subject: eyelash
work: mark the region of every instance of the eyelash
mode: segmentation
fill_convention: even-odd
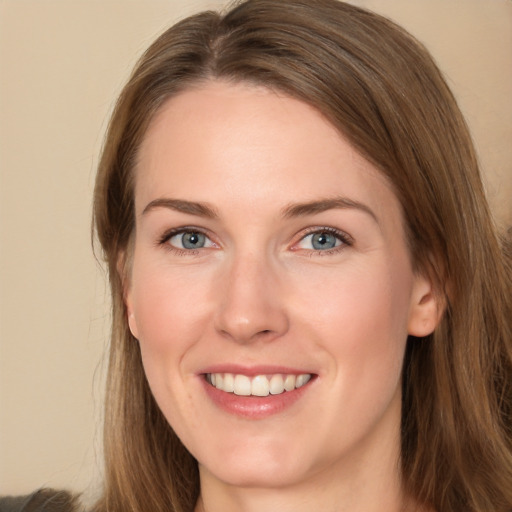
[[[167,250],[179,256],[193,256],[199,254],[200,249],[182,249],[175,247],[168,243],[171,238],[177,235],[187,233],[197,233],[202,234],[208,238],[210,238],[207,232],[202,229],[192,226],[185,226],[178,228],[174,228],[167,231],[160,237],[157,243],[158,246],[163,246]]]
[[[354,241],[351,236],[344,232],[335,228],[325,226],[321,227],[317,226],[306,229],[301,235],[299,241],[294,244],[295,246],[310,235],[319,233],[327,233],[336,237],[342,244],[331,249],[321,250],[312,249],[308,250],[311,256],[324,256],[338,253],[353,245]],[[186,227],[174,228],[165,232],[157,241],[157,246],[164,246],[165,249],[179,256],[194,256],[199,254],[201,248],[197,249],[182,249],[175,247],[168,243],[171,238],[177,235],[187,233],[199,233],[211,239],[205,230],[192,226],[184,226]],[[298,248],[293,250],[298,251],[302,249]]]
[[[327,233],[332,235],[340,241],[341,245],[331,248],[332,249],[320,250],[310,249],[309,252],[310,257],[331,255],[339,253],[354,244],[353,238],[345,232],[335,228],[324,226],[317,226],[306,229],[303,233],[302,232],[299,240],[300,241],[293,245],[296,245],[310,235],[315,234]],[[298,251],[302,249],[294,249]]]

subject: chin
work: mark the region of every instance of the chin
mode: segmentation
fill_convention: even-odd
[[[234,467],[217,467],[210,469],[205,469],[217,479],[231,486],[241,488],[263,488],[267,489],[288,487],[293,485],[304,479],[304,476],[301,477],[301,472],[296,472],[289,468],[284,469],[282,465],[277,465],[273,468],[263,467],[258,467],[254,462],[249,465],[245,464],[241,464]],[[200,472],[204,469],[200,465]]]
[[[225,452],[222,456],[212,456],[212,464],[206,459],[205,464],[199,463],[200,472],[204,471],[227,484],[238,487],[253,488],[277,488],[289,486],[305,478],[309,472],[297,458],[292,456],[283,449],[264,449],[260,447],[252,450],[242,449],[233,449],[229,452]]]

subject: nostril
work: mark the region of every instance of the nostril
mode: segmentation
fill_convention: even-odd
[[[264,329],[266,330],[262,330],[256,333],[256,337],[262,338],[261,337],[265,338],[269,335],[273,333],[274,332],[270,329]]]

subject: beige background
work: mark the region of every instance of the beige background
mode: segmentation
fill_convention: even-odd
[[[102,360],[108,337],[108,298],[103,274],[93,257],[89,243],[91,193],[102,135],[114,99],[138,55],[172,21],[194,11],[223,2],[191,1],[0,0],[0,494],[21,493],[46,485],[93,492],[100,475]],[[508,0],[361,0],[352,3],[372,8],[397,20],[423,41],[435,55],[457,95],[471,125],[485,171],[490,201],[501,224],[512,221],[512,2]]]

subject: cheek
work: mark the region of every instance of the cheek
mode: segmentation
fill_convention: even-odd
[[[175,269],[171,270],[160,265],[146,264],[141,260],[139,265],[135,264],[131,291],[134,317],[137,327],[142,355],[148,378],[156,372],[175,365],[186,351],[199,340],[204,330],[204,320],[207,314],[206,287],[205,280],[198,275],[191,279],[190,273],[185,274]],[[169,375],[161,377],[168,379]]]
[[[191,281],[189,275],[185,276],[174,269],[170,271],[162,266],[147,264],[138,266],[135,263],[132,284],[133,311],[138,330],[138,337],[144,369],[149,385],[156,400],[169,422],[179,429],[180,418],[192,418],[201,416],[195,412],[195,405],[190,393],[189,383],[193,376],[187,369],[187,365],[183,364],[194,345],[199,342],[205,330],[205,319],[204,283],[199,279]],[[202,294],[203,300],[199,300]]]
[[[302,297],[302,315],[309,318],[310,323],[321,328],[333,329],[341,335],[348,330],[356,335],[358,329],[365,333],[379,327],[383,336],[392,331],[406,332],[411,296],[413,277],[406,260],[403,267],[398,263],[367,260],[364,265],[349,265],[331,272],[319,272],[315,275],[304,274],[303,282],[296,283],[297,297]],[[349,338],[358,338],[358,335]]]
[[[343,272],[338,277],[334,275],[327,279],[317,281],[316,293],[306,294],[301,306],[301,311],[297,316],[304,318],[304,329],[312,328],[321,344],[332,355],[332,364],[338,369],[334,374],[345,382],[344,388],[350,393],[354,393],[354,387],[377,390],[381,387],[386,387],[390,390],[395,388],[400,378],[407,333],[408,315],[412,282],[412,272],[408,271],[407,259],[403,265],[386,262],[376,262]]]

